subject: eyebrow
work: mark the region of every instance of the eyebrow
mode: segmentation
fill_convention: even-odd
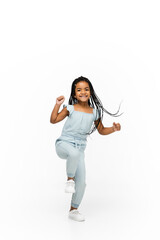
[[[88,88],[90,87],[86,87],[84,88]],[[82,88],[78,88],[76,89],[80,89]]]

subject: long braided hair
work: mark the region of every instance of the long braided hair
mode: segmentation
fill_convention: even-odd
[[[85,77],[82,76],[77,78],[73,81],[71,88],[71,94],[68,103],[70,105],[75,105],[73,104],[77,103],[77,99],[73,96],[75,96],[75,92],[76,84],[81,81],[84,81],[88,83],[89,84],[90,92],[91,95],[89,100],[88,101],[88,105],[93,108],[97,109],[96,114],[98,111],[99,120],[98,118],[96,125],[94,122],[91,128],[89,133],[86,133],[86,135],[90,135],[91,134],[95,131],[98,126],[100,122],[100,119],[102,122],[103,116],[103,112],[104,112],[114,117],[118,117],[122,115],[124,113],[117,115],[119,111],[120,107],[120,105],[117,112],[115,113],[111,113],[106,110],[103,106],[101,101],[98,96],[97,96],[91,83],[90,80]]]

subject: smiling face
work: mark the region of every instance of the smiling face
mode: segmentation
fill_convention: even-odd
[[[77,83],[75,89],[75,97],[78,101],[83,102],[88,102],[89,99],[91,95],[90,92],[89,84],[88,83],[84,81],[81,81]]]

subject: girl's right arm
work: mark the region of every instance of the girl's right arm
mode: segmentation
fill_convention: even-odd
[[[53,124],[57,123],[61,121],[67,116],[69,116],[69,112],[66,107],[62,109],[62,110],[59,114],[58,112],[61,105],[64,101],[65,100],[64,96],[61,96],[56,99],[56,103],[53,110],[51,114],[50,121],[50,123],[54,123]]]

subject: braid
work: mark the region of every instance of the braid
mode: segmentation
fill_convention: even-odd
[[[75,96],[75,88],[77,83],[81,81],[84,81],[88,83],[90,88],[91,96],[89,100],[88,101],[88,105],[93,108],[97,110],[99,114],[99,119],[97,120],[97,124],[93,123],[93,124],[89,133],[85,133],[88,135],[92,134],[97,128],[100,122],[103,118],[103,112],[104,112],[110,115],[110,116],[117,117],[121,116],[123,113],[116,115],[119,113],[120,107],[120,105],[117,112],[115,113],[111,113],[104,108],[102,103],[101,101],[95,92],[93,87],[89,79],[86,78],[82,76],[80,77],[75,79],[72,83],[71,90],[71,94],[68,103],[69,105],[73,105],[77,103],[77,99],[73,96]],[[121,106],[121,103],[120,104]]]

